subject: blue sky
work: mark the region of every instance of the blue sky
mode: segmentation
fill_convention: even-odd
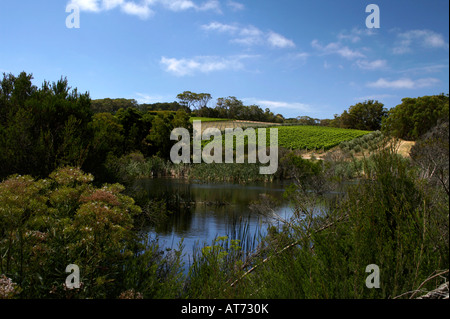
[[[340,114],[351,105],[370,99],[378,100],[390,108],[400,104],[402,98],[445,93],[449,93],[449,1],[381,0],[364,1],[352,0],[99,0],[0,0],[0,72],[17,74],[22,71],[33,73],[35,84],[40,86],[43,80],[54,81],[67,76],[70,85],[83,92],[89,91],[92,98],[133,98],[142,103],[175,102],[177,94],[187,90],[199,93],[210,93],[215,101],[219,97],[235,96],[247,105],[256,104],[288,117],[304,115],[320,118],[332,118],[334,114]],[[366,6],[371,3],[378,4],[380,11],[380,29],[366,28]],[[80,8],[80,28],[66,28],[66,18],[70,15],[65,9],[70,3]]]

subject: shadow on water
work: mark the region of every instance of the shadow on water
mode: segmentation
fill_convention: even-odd
[[[227,236],[231,239],[246,239],[240,244],[245,251],[251,251],[258,239],[265,233],[264,217],[251,211],[250,205],[265,196],[269,196],[279,202],[276,208],[277,214],[287,216],[291,210],[283,196],[286,184],[280,182],[264,183],[256,183],[243,185],[237,184],[206,184],[180,179],[162,178],[136,180],[130,188],[137,201],[142,203],[146,200],[163,201],[166,209],[171,212],[164,220],[156,225],[147,225],[144,230],[153,238],[158,238],[161,248],[177,248],[179,241],[183,239],[185,258],[185,262],[188,263],[189,255],[195,248],[205,244],[210,245],[212,241],[219,236]]]

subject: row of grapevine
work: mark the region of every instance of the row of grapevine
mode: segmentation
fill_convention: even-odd
[[[376,131],[369,134],[354,139],[350,141],[343,142],[338,146],[344,151],[352,152],[354,153],[358,153],[364,150],[372,151],[376,149],[383,140],[384,136],[380,131]]]
[[[288,149],[295,150],[328,150],[346,141],[350,141],[356,138],[361,137],[370,133],[369,131],[354,130],[319,126],[277,126],[278,132],[278,146]],[[270,130],[267,128],[267,136],[266,140],[268,146],[270,143]],[[202,141],[202,146],[204,146],[210,142],[208,141]],[[244,143],[247,146],[248,141],[245,136]],[[255,128],[256,136],[258,135],[258,129]],[[222,139],[222,145],[224,145],[224,139]]]
[[[278,140],[279,146],[289,149],[326,150],[333,148],[343,142],[352,140],[370,133],[371,132],[366,131],[345,129],[328,127],[314,126],[284,126],[282,127],[278,127]]]

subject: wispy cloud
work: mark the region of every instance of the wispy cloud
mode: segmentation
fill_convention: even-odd
[[[345,31],[341,31],[337,36],[338,40],[341,41],[345,41],[349,42],[354,43],[360,42],[364,36],[372,36],[376,34],[376,33],[377,32],[372,29],[364,28],[365,29],[358,28],[354,28],[349,32]]]
[[[298,63],[299,61],[303,63],[307,62],[306,61],[310,56],[310,54],[306,52],[293,52],[295,53],[290,53],[286,55],[286,57],[282,60]]]
[[[166,99],[163,96],[159,95],[150,95],[138,92],[137,94],[136,92],[136,101],[140,104],[148,104],[160,102]]]
[[[196,2],[189,0],[144,0],[140,1],[124,0],[71,0],[67,3],[69,4],[78,6],[81,11],[94,12],[98,13],[99,12],[112,10],[118,8],[124,13],[137,16],[143,19],[147,19],[154,14],[154,10],[156,6],[160,6],[170,11],[177,12],[189,10],[204,11],[212,11],[221,12],[219,0],[206,0],[205,2],[198,4]]]
[[[245,9],[245,5],[241,3],[234,1],[230,0],[228,1],[227,1],[226,5],[234,11],[241,11]]]
[[[431,65],[419,66],[410,68],[397,71],[399,73],[417,74],[432,73],[438,73],[449,69],[449,65],[447,64],[429,64]]]
[[[210,32],[215,31],[221,33],[225,33],[231,36],[230,42],[240,44],[245,46],[266,45],[276,48],[291,48],[296,46],[293,40],[289,39],[282,35],[272,31],[265,32],[252,25],[243,26],[236,24],[225,24],[218,22],[213,22],[201,26],[202,29]]]
[[[325,60],[323,64],[323,68],[327,70],[328,69],[330,69],[332,67],[331,64],[330,64]]]
[[[409,53],[413,52],[413,46],[420,46],[426,48],[449,48],[449,43],[444,39],[443,35],[430,30],[410,30],[410,31],[398,33],[397,36],[397,41],[393,49],[393,54],[402,54]]]
[[[435,78],[425,78],[414,80],[407,78],[403,78],[395,80],[389,80],[381,78],[376,81],[368,83],[367,86],[373,88],[377,88],[400,89],[415,89],[433,86],[434,85],[440,82],[440,80]]]
[[[170,73],[176,76],[181,76],[193,75],[197,73],[209,73],[217,71],[230,70],[239,70],[244,68],[243,60],[256,57],[251,55],[238,55],[236,56],[227,57],[209,56],[200,56],[192,58],[180,58],[182,59],[162,57],[160,62],[166,72]]]
[[[362,101],[373,100],[377,100],[379,101],[385,99],[391,98],[395,98],[397,96],[390,94],[376,94],[374,95],[370,95],[361,97],[357,97],[353,99],[356,101]]]
[[[268,107],[266,108],[274,109],[278,109],[282,108],[287,109],[292,109],[304,112],[311,112],[311,106],[307,104],[298,102],[297,102],[276,101],[253,98],[244,98],[243,101],[248,104],[253,104],[258,105],[263,108]]]
[[[383,69],[387,67],[387,61],[382,59],[379,59],[371,61],[363,60],[357,60],[355,64],[361,69],[368,70],[374,70]]]
[[[201,26],[202,29],[208,31],[213,31],[224,32],[233,34],[237,33],[240,29],[238,26],[234,25],[227,24],[223,24],[218,22],[211,22],[210,24],[204,25]]]
[[[271,31],[271,32],[268,33],[267,38],[268,42],[272,47],[285,48],[290,48],[295,47],[295,43],[291,40],[277,33]]]
[[[316,39],[311,42],[311,46],[320,52],[325,55],[334,54],[336,54],[342,57],[347,59],[364,58],[365,56],[364,54],[357,50],[350,49],[348,46],[346,46],[339,42],[332,42],[326,45],[324,45],[320,44],[318,40],[317,41]]]
[[[135,15],[142,19],[146,19],[155,13],[150,8],[150,7],[144,4],[143,5],[139,5],[133,2],[123,2],[121,5],[121,10],[125,13],[131,15]]]

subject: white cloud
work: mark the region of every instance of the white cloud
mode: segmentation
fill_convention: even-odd
[[[311,112],[311,106],[307,104],[303,103],[295,102],[277,101],[267,100],[252,98],[244,98],[243,101],[249,104],[254,104],[258,105],[263,108],[277,109],[281,108],[298,110],[300,111],[307,112]]]
[[[153,14],[153,12],[148,6],[144,5],[138,5],[132,2],[126,2],[121,5],[121,10],[125,13],[132,15],[136,15],[142,19],[146,19]]]
[[[235,70],[244,69],[243,59],[256,57],[249,55],[239,55],[237,56],[226,57],[210,56],[201,56],[189,59],[185,58],[180,58],[182,59],[162,57],[160,61],[166,72],[170,73],[176,76],[182,76],[193,75],[197,73],[208,73],[216,71],[230,70]]]
[[[182,11],[195,8],[196,6],[192,1],[188,0],[160,0],[161,4],[166,8],[172,11]]]
[[[296,52],[298,53],[289,54],[288,57],[291,60],[295,60],[293,61],[299,60],[305,62],[308,58],[310,55],[309,53],[305,52]]]
[[[305,52],[301,52],[296,54],[295,55],[294,53],[293,58],[298,59],[304,60],[308,58],[310,55],[310,54]]]
[[[412,46],[419,45],[426,48],[443,48],[449,49],[449,44],[445,40],[442,35],[430,30],[412,30],[407,32],[399,33],[397,36],[398,39],[394,48],[393,49],[393,54],[403,54],[412,52]]]
[[[448,70],[450,65],[446,64],[432,64],[430,65],[420,66],[402,70],[398,71],[398,73],[421,74],[426,73],[436,73],[440,72],[444,70]]]
[[[206,25],[202,25],[201,28],[207,31],[215,31],[222,32],[233,33],[233,34],[239,31],[239,27],[238,27],[234,25],[224,24],[217,22],[211,22],[210,24]]]
[[[281,35],[277,33],[273,32],[269,32],[268,37],[268,42],[272,47],[285,48],[295,47],[295,45],[293,41],[289,39],[288,39]]]
[[[164,100],[164,97],[159,95],[154,96],[146,94],[140,93],[136,93],[137,97],[135,98],[138,103],[141,104],[148,104],[160,102]]]
[[[217,0],[209,0],[199,6],[196,6],[195,9],[199,11],[214,11],[218,13],[221,13],[220,2]]]
[[[112,10],[118,7],[126,14],[135,15],[141,18],[145,19],[149,17],[154,13],[153,8],[158,5],[159,5],[168,10],[176,12],[184,11],[192,9],[198,11],[215,11],[221,13],[219,0],[208,0],[200,4],[197,4],[190,0],[140,0],[142,1],[132,0],[71,0],[67,3],[78,6],[81,11],[95,12],[99,12]]]
[[[373,70],[382,69],[386,67],[387,66],[387,62],[388,61],[379,59],[377,60],[372,61],[362,60],[357,60],[356,63],[357,66],[362,69],[369,70]]]
[[[249,26],[239,29],[238,36],[231,40],[231,42],[236,43],[247,46],[259,45],[264,43],[264,33],[259,29],[251,25]]]
[[[72,0],[67,4],[75,5],[79,7],[79,9],[83,11],[98,12],[100,11],[99,0]]]
[[[427,87],[432,86],[440,82],[437,78],[426,78],[415,80],[408,78],[403,78],[396,80],[390,81],[383,78],[381,78],[374,82],[368,83],[367,86],[373,88],[379,88],[402,89],[415,89]]]
[[[206,31],[214,31],[222,33],[227,33],[232,36],[231,43],[235,43],[247,46],[261,45],[265,44],[273,47],[282,48],[288,48],[295,47],[295,44],[292,40],[288,39],[282,35],[271,31],[266,33],[256,27],[252,25],[245,26],[241,26],[236,24],[225,24],[218,22],[212,22],[206,25],[202,25],[201,28]]]
[[[343,45],[339,42],[332,42],[325,46],[321,45],[318,40],[317,41],[316,39],[311,42],[311,46],[326,55],[331,54],[336,54],[347,59],[363,58],[366,56],[360,52],[356,50],[353,50],[348,47]]]
[[[103,0],[102,4],[102,8],[104,8],[104,10],[110,10],[116,8],[118,6],[122,5],[124,2],[124,0]]]
[[[359,97],[354,98],[354,100],[359,101],[376,100],[381,101],[379,100],[391,98],[395,98],[397,96],[390,94],[380,94],[378,95],[371,95],[367,96]]]
[[[376,32],[371,29],[366,28],[362,29],[358,28],[354,28],[349,32],[343,31],[339,33],[337,37],[339,41],[348,41],[352,43],[356,43],[360,41],[361,41],[362,37],[365,36],[371,36],[376,34]]]
[[[226,4],[226,5],[234,11],[241,11],[245,9],[245,5],[241,3],[229,0],[228,0]]]

